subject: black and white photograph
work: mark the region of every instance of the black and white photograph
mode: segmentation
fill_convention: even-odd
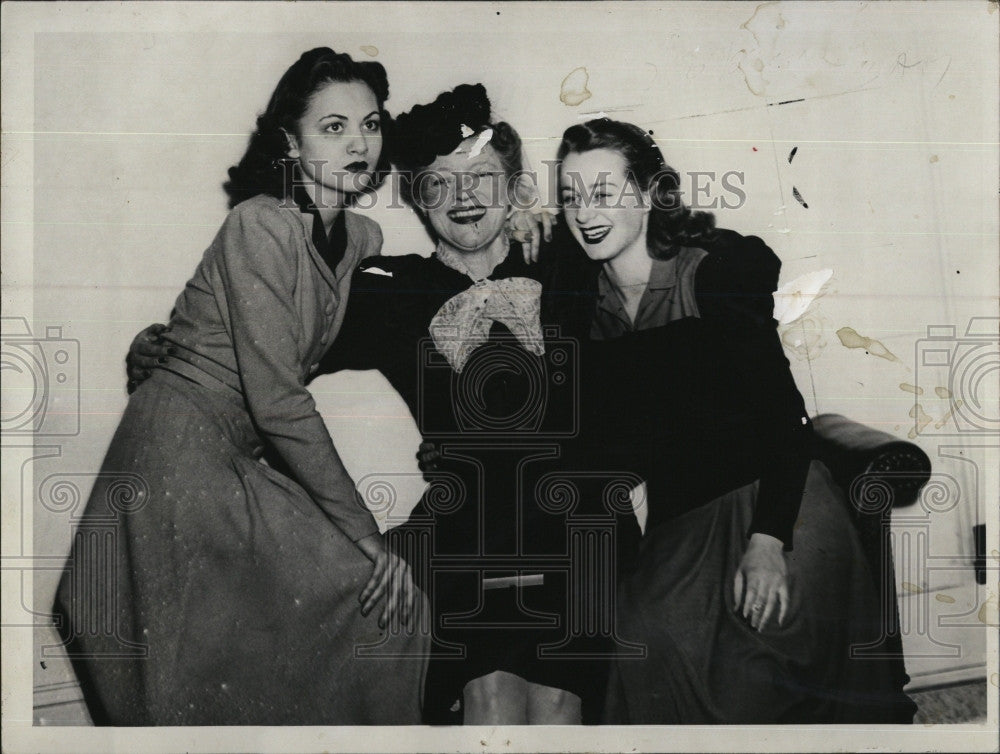
[[[288,752],[997,751],[1000,744],[1000,201],[1000,14],[995,0],[704,2],[345,2],[7,2],[2,4],[2,612],[4,752]]]

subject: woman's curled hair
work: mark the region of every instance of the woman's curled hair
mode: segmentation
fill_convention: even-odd
[[[582,153],[597,149],[609,149],[621,154],[625,160],[628,176],[639,188],[650,195],[651,207],[647,238],[650,254],[656,259],[670,259],[683,246],[699,246],[712,240],[715,234],[715,219],[712,213],[692,210],[683,203],[678,172],[666,163],[661,151],[651,136],[636,125],[601,117],[565,130],[556,158],[561,162],[569,153]]]
[[[391,160],[399,172],[403,199],[413,206],[419,208],[419,199],[414,193],[420,176],[438,157],[450,154],[468,137],[492,129],[489,143],[498,154],[508,180],[520,175],[522,168],[522,144],[519,135],[507,122],[491,122],[491,103],[482,84],[463,84],[438,96],[432,103],[417,105],[396,117],[393,127],[392,152]]]
[[[366,84],[376,96],[383,126],[383,147],[369,191],[378,187],[390,170],[386,138],[391,119],[383,106],[389,95],[389,86],[385,69],[380,63],[372,61],[356,61],[345,53],[337,53],[330,48],[322,47],[306,51],[284,74],[277,85],[264,112],[258,118],[247,148],[239,163],[228,170],[229,179],[224,185],[231,207],[260,193],[282,198],[290,194],[294,175],[294,163],[288,156],[289,147],[285,132],[298,135],[298,125],[315,93],[325,84],[333,82],[360,82]]]

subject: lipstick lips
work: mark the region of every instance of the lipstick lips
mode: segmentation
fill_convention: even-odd
[[[345,168],[348,172],[355,173],[359,173],[368,170],[369,166],[366,161],[355,161],[345,166]]]
[[[472,206],[449,210],[447,213],[448,218],[454,223],[463,225],[477,222],[485,216],[486,212],[486,208],[478,206]]]
[[[601,242],[610,232],[612,228],[608,225],[603,225],[590,228],[579,228],[584,241],[588,244],[596,244]]]

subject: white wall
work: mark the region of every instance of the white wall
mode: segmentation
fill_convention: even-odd
[[[33,283],[5,291],[5,316],[28,316],[36,334],[53,325],[80,344],[80,434],[55,440],[62,454],[33,462],[33,474],[96,472],[125,403],[123,356],[133,334],[147,322],[162,321],[225,215],[224,170],[240,157],[254,119],[283,70],[305,49],[320,45],[379,60],[391,75],[390,111],[398,112],[463,82],[484,82],[498,115],[517,126],[536,165],[552,157],[563,128],[598,110],[652,129],[670,163],[682,171],[743,171],[748,200],[744,207],[717,213],[720,225],[763,237],[784,261],[783,282],[824,267],[835,271],[827,292],[786,338],[814,342],[808,360],[789,347],[796,378],[811,410],[842,413],[904,438],[912,427],[915,397],[899,384],[918,384],[925,392],[917,401],[936,422],[949,405],[934,393],[948,377],[915,365],[915,348],[929,325],[954,324],[961,335],[972,316],[997,316],[997,19],[995,2],[916,3],[638,4],[385,6],[281,4],[232,8],[186,4],[156,9],[119,5],[73,14],[64,6],[33,38],[33,114],[20,112],[5,127],[5,157],[33,167],[28,182],[4,181],[4,196],[25,243],[4,253],[33,263]],[[318,379],[314,389],[338,446],[357,478],[374,471],[410,473],[403,496],[420,494],[412,457],[418,438],[404,406],[382,380],[370,374]],[[941,556],[969,557],[971,525],[986,514],[984,480],[965,461],[937,457],[949,439],[932,425],[915,439],[934,459],[936,470],[955,478],[962,497],[951,511],[935,515],[931,549]],[[407,209],[371,210],[384,229],[387,254],[431,251],[423,229]],[[35,554],[61,555],[70,542],[67,518],[33,501]],[[588,73],[591,97],[575,108],[559,101],[561,81],[581,65]],[[835,332],[845,326],[881,342],[898,362],[842,346]],[[36,605],[45,610],[58,573],[35,574]],[[996,371],[979,386],[987,415],[996,418]],[[807,210],[791,196],[793,185],[809,205]],[[995,446],[996,433],[974,435]]]

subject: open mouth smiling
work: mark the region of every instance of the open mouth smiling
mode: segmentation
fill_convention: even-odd
[[[447,216],[452,222],[463,225],[477,222],[485,216],[487,210],[483,207],[474,206],[462,208],[454,209],[447,212]]]
[[[596,244],[602,241],[611,231],[611,226],[607,225],[601,225],[588,228],[579,228],[580,232],[584,240],[588,244]]]
[[[366,161],[355,161],[345,166],[345,168],[348,172],[357,174],[363,172],[367,170],[369,166]]]

